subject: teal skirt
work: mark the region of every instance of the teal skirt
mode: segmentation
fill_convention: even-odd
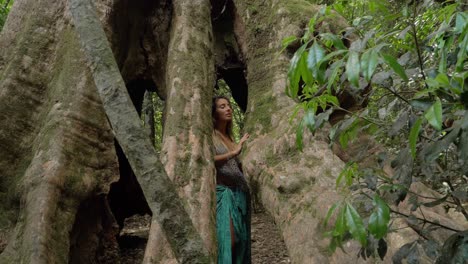
[[[216,189],[217,206],[216,209],[216,222],[218,246],[218,264],[247,264],[251,263],[251,251],[250,228],[250,219],[249,194],[237,188],[231,188],[217,184]],[[235,234],[234,255],[231,251],[231,242],[230,219],[232,219]]]

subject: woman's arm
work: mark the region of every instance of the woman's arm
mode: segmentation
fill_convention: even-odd
[[[229,152],[223,154],[217,155],[215,155],[215,164],[222,164],[226,162],[230,159],[234,158],[237,154],[233,151],[229,151]]]
[[[226,162],[230,159],[231,159],[240,154],[241,151],[244,143],[249,137],[249,134],[245,134],[241,139],[239,143],[236,145],[235,149],[226,153],[218,155],[215,155],[215,164],[219,164],[218,165]]]

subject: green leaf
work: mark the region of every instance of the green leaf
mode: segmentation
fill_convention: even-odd
[[[314,32],[315,30],[315,25],[318,13],[317,15],[317,13],[309,20],[308,27],[308,28],[310,32]]]
[[[332,42],[334,47],[340,50],[346,50],[347,48],[344,44],[341,38],[334,34],[330,33],[324,33],[320,35],[324,40],[328,40]]]
[[[417,120],[411,128],[409,136],[409,142],[412,158],[413,156],[413,160],[416,156],[416,145],[418,138],[422,122],[422,120],[423,119],[419,118]]]
[[[348,60],[346,64],[346,72],[348,79],[353,86],[358,87],[359,87],[359,77],[360,67],[359,60],[359,56],[358,52],[354,51],[350,51],[349,54]]]
[[[353,206],[349,203],[347,203],[346,206],[346,211],[345,216],[346,220],[346,224],[353,238],[360,242],[361,246],[366,246],[367,244],[367,238],[366,231],[364,227],[363,222],[360,216]]]
[[[282,41],[282,45],[283,49],[287,47],[293,42],[297,40],[297,37],[295,36],[291,36],[284,38]]]
[[[415,99],[410,101],[410,105],[416,109],[416,110],[420,110],[425,111],[430,108],[431,104],[432,106],[432,101],[428,99]]]
[[[468,34],[466,31],[463,40],[460,44],[459,46],[460,48],[458,55],[457,53],[457,58],[456,71],[460,72],[463,71],[465,63],[465,60],[467,56],[468,50]],[[460,39],[462,36],[461,34]]]
[[[375,207],[375,211],[371,215],[369,219],[368,229],[373,236],[377,239],[383,238],[387,233],[388,229],[388,225],[390,218],[390,210],[387,204],[377,195],[375,195],[373,201]]]
[[[303,148],[303,122],[300,122],[296,130],[296,145],[298,149],[302,152]]]
[[[343,60],[338,60],[331,65],[332,70],[333,69],[331,74],[328,79],[327,88],[328,93],[331,94],[331,88],[338,76],[338,74],[342,68],[343,64],[344,64]]]
[[[333,236],[339,236],[339,237],[343,236],[346,231],[346,220],[345,216],[346,206],[342,206],[341,209],[338,214],[337,219],[335,223],[335,227],[333,231]]]
[[[467,28],[468,18],[468,14],[466,13],[461,13],[461,12],[457,14],[456,18],[456,22],[454,30],[457,33],[461,33],[466,26]]]
[[[315,130],[315,111],[311,110],[306,111],[308,112],[304,115],[303,121],[304,119],[304,123],[308,129],[312,132],[316,131]]]
[[[291,98],[296,98],[298,93],[299,88],[300,74],[300,70],[298,70],[298,66],[300,62],[302,55],[302,54],[305,50],[307,44],[303,44],[296,52],[291,60],[290,65],[288,72],[288,85],[287,92],[288,96],[293,97]]]
[[[302,78],[302,79],[309,87],[313,87],[313,83],[314,77],[313,77],[311,72],[308,68],[307,66],[307,62],[308,52],[306,51],[304,51],[302,55],[298,66],[299,68],[300,74]]]
[[[320,97],[322,97],[327,101],[325,102],[330,103],[335,106],[339,106],[339,102],[336,96],[328,94],[324,94]]]
[[[340,203],[338,202],[336,203],[335,203],[330,207],[324,220],[324,227],[327,227],[328,226],[328,222],[331,216],[337,207]]]
[[[403,80],[407,82],[408,80],[408,78],[406,74],[404,69],[393,56],[386,54],[382,54],[383,59],[386,61],[386,62]]]
[[[445,47],[445,40],[442,39],[439,44],[440,55],[440,59],[439,64],[438,71],[442,73],[442,72],[446,72],[447,68],[447,51]]]
[[[340,55],[348,53],[348,50],[338,50],[327,54],[328,55],[324,56],[320,62],[321,65],[328,62],[328,61],[337,56]]]
[[[345,171],[346,167],[344,170],[342,170],[336,180],[336,183],[335,184],[337,188],[341,183],[344,178],[345,178],[345,173],[346,175]]]
[[[316,79],[320,78],[319,77],[319,72],[321,71],[320,66],[320,62],[323,58],[325,55],[325,51],[320,44],[318,44],[315,40],[314,42],[310,49],[309,48],[309,53],[307,59],[307,65],[308,69],[312,72],[312,76]]]
[[[436,129],[440,131],[442,128],[442,107],[440,99],[437,97],[436,101],[428,110],[424,116],[432,126]]]
[[[450,86],[450,81],[448,77],[445,73],[439,73],[436,77],[435,79],[438,83],[440,87],[442,87],[450,89],[451,85]]]
[[[363,75],[366,81],[370,81],[375,70],[378,64],[378,54],[374,49],[370,49],[363,54],[361,60],[361,67]]]

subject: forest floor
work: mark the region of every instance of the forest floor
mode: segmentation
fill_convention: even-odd
[[[285,244],[281,237],[278,229],[275,225],[272,218],[263,211],[252,214],[252,238],[252,263],[256,264],[271,263],[290,263],[290,261]],[[143,257],[149,230],[149,226],[151,218],[148,215],[142,216],[137,215],[129,218],[125,222],[125,226],[120,235],[119,242],[121,249],[121,264],[134,264],[142,262]]]

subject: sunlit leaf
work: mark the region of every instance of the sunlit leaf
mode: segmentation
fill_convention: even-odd
[[[363,54],[361,60],[361,67],[363,75],[366,81],[370,81],[371,78],[378,64],[378,56],[377,52],[373,49],[370,49]]]
[[[348,59],[346,65],[346,72],[348,79],[353,86],[358,87],[359,87],[359,75],[360,69],[359,58],[359,54],[355,51],[351,51],[350,50]]]
[[[315,29],[315,24],[317,19],[317,15],[319,14],[315,14],[309,21],[308,26],[310,32],[313,32]]]
[[[284,38],[282,41],[282,47],[285,48],[287,47],[292,43],[297,40],[297,37],[295,36],[291,36]]]
[[[353,238],[360,242],[361,246],[366,246],[367,244],[367,240],[366,231],[364,227],[363,222],[360,216],[353,206],[349,203],[347,203],[346,206],[346,224]]]
[[[307,65],[308,69],[312,72],[312,76],[316,79],[320,78],[319,77],[320,67],[320,62],[323,58],[325,55],[325,51],[322,47],[321,45],[316,42],[315,41],[309,50],[309,53],[307,59]]]
[[[298,69],[299,68],[298,66],[300,62],[302,55],[303,52],[305,51],[306,45],[302,45],[295,53],[292,59],[291,58],[290,66],[288,72],[288,84],[287,93],[290,97],[295,98],[297,97],[298,92],[299,88],[300,72]]]
[[[314,78],[312,75],[312,72],[308,69],[307,64],[308,51],[304,51],[301,57],[298,67],[303,81],[310,87],[314,87],[314,86],[313,82]]]
[[[467,27],[468,21],[468,14],[466,13],[460,13],[462,12],[458,13],[456,17],[456,21],[454,31],[456,33],[460,33],[464,30],[463,29]]]
[[[439,73],[435,79],[438,83],[440,87],[450,88],[450,81],[448,77],[445,73]]]
[[[368,229],[373,236],[377,239],[383,238],[387,233],[388,229],[388,225],[390,218],[390,210],[387,204],[377,195],[375,195],[373,201],[375,207],[375,211],[371,215],[369,219]]]
[[[315,130],[315,111],[311,110],[308,110],[306,114],[305,114],[303,119],[306,126],[311,132],[314,132]]]

